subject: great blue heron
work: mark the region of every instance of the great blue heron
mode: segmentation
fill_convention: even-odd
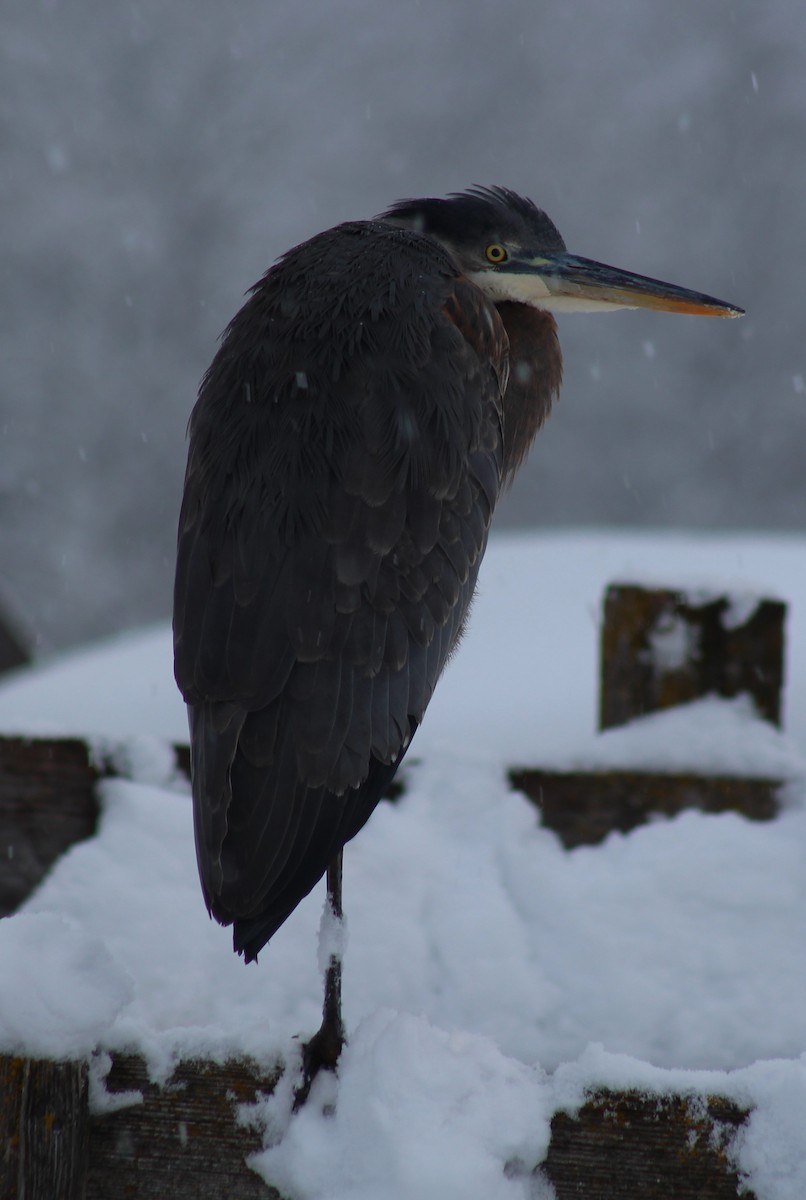
[[[561,356],[553,312],[639,307],[736,317],[742,310],[707,296],[569,255],[553,222],[534,203],[498,186],[434,199],[400,201],[374,220],[343,223],[290,250],[263,276],[229,326],[203,382],[190,421],[190,445],[179,531],[174,618],[176,677],[189,709],[196,850],[205,902],[217,921],[234,927],[234,948],[251,961],[329,867],[330,902],[339,909],[341,849],[368,819],[403,758],[464,625],[497,498],[524,458],[561,385]],[[344,1039],[339,1008],[340,965],[334,961],[327,978],[324,1027],[308,1047],[308,1076],[320,1060],[333,1066]]]

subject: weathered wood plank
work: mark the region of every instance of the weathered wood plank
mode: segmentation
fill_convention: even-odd
[[[283,1200],[280,1192],[267,1185],[246,1164],[246,1157],[261,1147],[260,1132],[238,1121],[237,1106],[272,1092],[280,1073],[262,1071],[250,1062],[183,1062],[163,1089],[149,1081],[144,1062],[136,1056],[116,1055],[107,1085],[111,1093],[139,1091],[143,1100],[111,1112],[87,1113],[86,1069],[78,1064],[49,1064],[9,1058],[0,1060],[0,1111],[5,1152],[0,1157],[0,1195],[5,1200],[107,1200],[111,1196],[140,1200],[220,1200]],[[649,1200],[721,1200],[753,1194],[744,1191],[727,1151],[749,1112],[719,1096],[646,1095],[636,1091],[597,1090],[574,1116],[559,1111],[553,1118],[548,1156],[541,1169],[552,1181],[558,1200],[622,1200],[626,1196]]]
[[[0,1197],[4,1200],[84,1200],[88,1155],[87,1071],[86,1064],[71,1062],[61,1063],[0,1055]]]
[[[745,1189],[728,1156],[727,1149],[749,1113],[723,1097],[647,1096],[635,1091],[620,1092],[597,1091],[574,1117],[560,1111],[553,1116],[550,1149],[543,1169],[555,1187],[557,1200],[716,1200],[754,1200],[753,1193]]]
[[[0,1162],[0,1195],[4,1200],[107,1199],[112,1195],[137,1200],[220,1200],[282,1200],[281,1193],[265,1184],[246,1164],[246,1157],[261,1147],[260,1133],[237,1120],[236,1106],[273,1091],[279,1073],[260,1071],[252,1062],[182,1063],[163,1089],[150,1082],[143,1061],[136,1056],[115,1056],[107,1087],[112,1093],[140,1091],[143,1101],[111,1112],[87,1113],[86,1070],[79,1065],[31,1063],[21,1059],[0,1059],[0,1091],[5,1151]],[[553,1183],[558,1200],[622,1200],[626,1196],[650,1200],[722,1200],[745,1195],[727,1149],[749,1113],[721,1096],[648,1096],[636,1091],[614,1092],[602,1089],[595,1092],[575,1115],[554,1114],[548,1156],[541,1168]]]
[[[273,1091],[280,1073],[260,1071],[253,1063],[232,1061],[225,1064],[183,1062],[163,1089],[150,1082],[144,1062],[136,1056],[115,1056],[107,1084],[109,1092],[141,1091],[144,1101],[107,1113],[89,1115],[89,1167],[86,1200],[109,1200],[109,1196],[140,1200],[221,1200],[283,1200],[276,1190],[268,1187],[246,1164],[245,1158],[262,1147],[260,1132],[237,1122],[236,1106]]]
[[[729,595],[701,595],[683,590],[652,588],[616,583],[605,589],[601,638],[600,729],[618,726],[647,713],[680,705],[712,693],[730,698],[746,693],[752,696],[761,717],[780,726],[784,660],[784,626],[786,605],[781,601],[760,597],[743,598],[741,611]]]
[[[518,768],[508,772],[512,786],[526,795],[540,811],[541,823],[556,832],[566,848],[601,843],[613,830],[625,833],[657,816],[673,817],[687,808],[712,813],[734,811],[749,819],[761,821],[774,819],[779,807],[778,792],[782,781],[773,779],[657,773],[615,770],[595,772],[560,772],[531,768]]]

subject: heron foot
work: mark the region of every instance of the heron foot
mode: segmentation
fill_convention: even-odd
[[[343,1027],[340,1020],[336,1026],[332,1022],[324,1021],[316,1034],[302,1046],[302,1078],[294,1093],[292,1110],[296,1112],[304,1105],[308,1098],[313,1083],[320,1071],[324,1069],[336,1073],[339,1059],[346,1040]]]
[[[294,1094],[293,1111],[298,1111],[306,1101],[315,1078],[322,1069],[335,1072],[346,1038],[341,1007],[342,962],[340,952],[332,952],[329,958],[324,981],[323,1019],[320,1029],[302,1048],[302,1079]],[[342,854],[340,850],[329,866],[327,873],[327,896],[325,914],[340,924],[343,916],[341,898]]]

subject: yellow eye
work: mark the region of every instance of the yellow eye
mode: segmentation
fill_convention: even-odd
[[[504,246],[498,243],[493,243],[488,245],[485,252],[487,260],[492,264],[497,265],[507,261],[508,257],[508,253]]]

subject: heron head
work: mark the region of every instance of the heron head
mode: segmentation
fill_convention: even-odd
[[[701,315],[740,317],[744,310],[713,297],[567,253],[561,234],[546,213],[529,200],[503,187],[475,188],[443,198],[398,201],[380,217],[434,238],[456,259],[462,273],[478,285],[493,302],[515,301],[553,312],[591,312],[627,308],[644,308]]]

